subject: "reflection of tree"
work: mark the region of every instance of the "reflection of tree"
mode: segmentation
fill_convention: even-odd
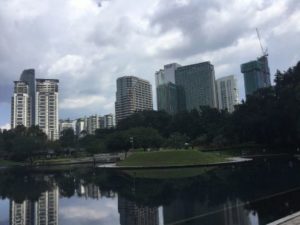
[[[36,200],[40,197],[41,193],[50,189],[51,189],[53,182],[51,179],[46,180],[44,175],[40,175],[28,173],[26,170],[22,169],[23,170],[6,170],[1,172],[0,177],[0,196],[3,198],[8,198],[14,200],[19,203],[22,202],[26,199]]]
[[[10,199],[17,203],[22,203],[26,200],[30,200],[37,201],[44,192],[51,190],[54,184],[58,186],[60,191],[60,195],[64,197],[70,197],[75,195],[88,198],[115,197],[114,193],[117,192],[119,196],[137,206],[146,206],[153,209],[163,205],[164,207],[164,214],[168,220],[185,218],[195,215],[206,213],[209,211],[219,210],[218,216],[214,216],[213,219],[220,218],[231,218],[229,215],[239,215],[242,217],[249,212],[256,212],[263,218],[267,218],[267,221],[271,221],[274,217],[268,219],[268,215],[286,215],[293,209],[300,209],[295,199],[299,199],[300,193],[293,192],[296,196],[288,195],[283,198],[279,197],[275,197],[277,208],[268,199],[262,203],[267,207],[262,207],[261,202],[254,202],[253,200],[275,193],[283,191],[295,187],[300,186],[300,178],[299,176],[300,168],[298,164],[294,163],[292,168],[290,167],[291,163],[283,160],[279,161],[273,160],[271,161],[256,161],[251,164],[232,167],[225,167],[215,168],[198,176],[180,179],[148,179],[136,178],[115,170],[108,170],[89,168],[84,168],[58,171],[52,170],[46,171],[6,170],[0,171],[0,197]],[[232,217],[227,224],[235,224],[235,219]],[[247,216],[245,216],[244,224],[246,224]],[[244,204],[244,202],[252,202],[251,204]],[[172,219],[172,214],[177,216]],[[240,209],[235,209],[237,205]],[[208,221],[209,216],[205,218]],[[246,214],[243,213],[245,208]]]

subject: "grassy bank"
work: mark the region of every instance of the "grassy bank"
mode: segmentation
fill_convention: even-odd
[[[228,161],[225,159],[229,156],[215,152],[212,153],[208,152],[202,152],[194,150],[164,150],[166,151],[146,152],[136,152],[132,154],[127,158],[123,161],[120,162],[116,165],[121,166],[171,166],[192,165],[205,164],[223,162]]]
[[[4,160],[0,159],[0,167],[4,167],[15,166],[21,166],[26,165],[26,163],[13,161],[8,160]]]

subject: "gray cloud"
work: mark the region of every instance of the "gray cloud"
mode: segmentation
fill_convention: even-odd
[[[45,1],[33,0],[2,0],[0,11],[0,25],[1,29],[0,44],[0,104],[4,106],[1,110],[0,125],[6,124],[9,120],[9,104],[12,91],[12,81],[17,79],[24,68],[36,68],[37,77],[60,78],[60,116],[72,118],[93,113],[105,114],[114,111],[115,89],[115,81],[118,76],[131,74],[150,80],[154,85],[154,72],[165,64],[176,61],[182,65],[206,60],[210,60],[215,67],[217,77],[234,74],[238,77],[239,87],[242,97],[244,90],[242,77],[240,73],[240,63],[254,59],[261,54],[255,31],[256,27],[260,27],[263,45],[268,47],[270,54],[270,63],[272,74],[277,68],[284,70],[296,63],[299,59],[298,49],[300,44],[298,40],[300,32],[300,3],[296,0],[259,0],[255,1],[189,0],[160,1],[146,0],[141,1],[133,0],[124,1],[120,0],[105,1],[89,0],[49,0]],[[155,95],[153,86],[154,100]]]

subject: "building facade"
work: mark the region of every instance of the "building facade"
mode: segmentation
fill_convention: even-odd
[[[175,83],[178,87],[178,105],[179,111],[198,109],[202,106],[209,106],[215,108],[217,107],[217,103],[215,81],[215,77],[214,66],[209,62],[202,62],[204,63],[199,63],[180,67],[176,69],[175,74]]]
[[[93,115],[86,118],[86,130],[88,134],[90,134],[94,135],[96,130],[100,128],[100,123],[99,116],[97,115]]]
[[[115,118],[113,114],[106,114],[108,115],[104,115],[103,118],[104,121],[103,126],[105,129],[110,129],[114,127],[115,127]]]
[[[30,127],[32,125],[31,114],[31,100],[29,94],[29,87],[27,83],[23,81],[15,81],[14,84],[14,91],[13,96],[11,100],[11,128],[14,128],[18,126],[18,125],[22,125],[26,127]]]
[[[159,216],[158,207],[154,207],[144,206],[139,204],[139,205],[119,195],[118,198],[118,209],[120,216],[120,225],[159,225]]]
[[[28,92],[31,104],[30,105],[31,119],[31,123],[32,125],[35,124],[35,87],[36,89],[35,82],[35,70],[33,69],[27,69],[23,71],[20,77],[20,81],[26,82],[28,85]]]
[[[117,79],[117,87],[115,107],[116,119],[117,124],[121,120],[133,114],[134,112],[148,110],[153,110],[152,93],[152,88],[150,82],[133,76],[125,76]]]
[[[76,132],[75,132],[78,137],[81,137],[82,136],[82,132],[85,131],[86,131],[86,125],[85,120],[84,118],[80,118],[76,120]]]
[[[172,63],[172,64],[165,65],[163,69],[160,70],[155,73],[156,88],[157,96],[157,107],[159,111],[165,111],[170,114],[176,114],[178,111],[178,89],[176,85],[175,84],[175,72],[178,67],[182,66],[176,63]]]
[[[244,76],[245,92],[246,96],[251,95],[256,91],[261,88],[263,88],[271,86],[270,69],[269,71],[268,59],[266,55],[265,55],[255,60],[242,64],[241,67],[241,72],[242,72]]]
[[[59,132],[61,135],[62,131],[69,129],[72,129],[74,132],[75,134],[76,128],[76,120],[73,120],[67,119],[65,120],[59,120]]]
[[[47,136],[49,140],[57,140],[59,137],[59,128],[58,105],[58,86],[59,80],[53,79],[36,79],[36,102],[35,110],[36,108],[35,119],[36,124],[40,127]]]
[[[233,74],[216,80],[217,93],[218,103],[218,108],[222,110],[228,110],[230,113],[234,111],[234,105],[238,104],[238,97],[237,82]]]

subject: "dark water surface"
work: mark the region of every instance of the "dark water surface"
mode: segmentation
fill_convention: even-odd
[[[27,225],[58,225],[153,225],[167,224],[202,225],[258,225],[265,224],[300,210],[300,162],[293,159],[261,159],[253,162],[237,166],[218,167],[210,169],[197,169],[166,171],[152,171],[145,173],[131,171],[127,173],[96,168],[64,168],[36,170],[17,169],[0,171],[0,224]],[[143,176],[160,177],[160,179],[149,178],[151,179],[140,178]],[[174,178],[165,178],[169,175]]]

